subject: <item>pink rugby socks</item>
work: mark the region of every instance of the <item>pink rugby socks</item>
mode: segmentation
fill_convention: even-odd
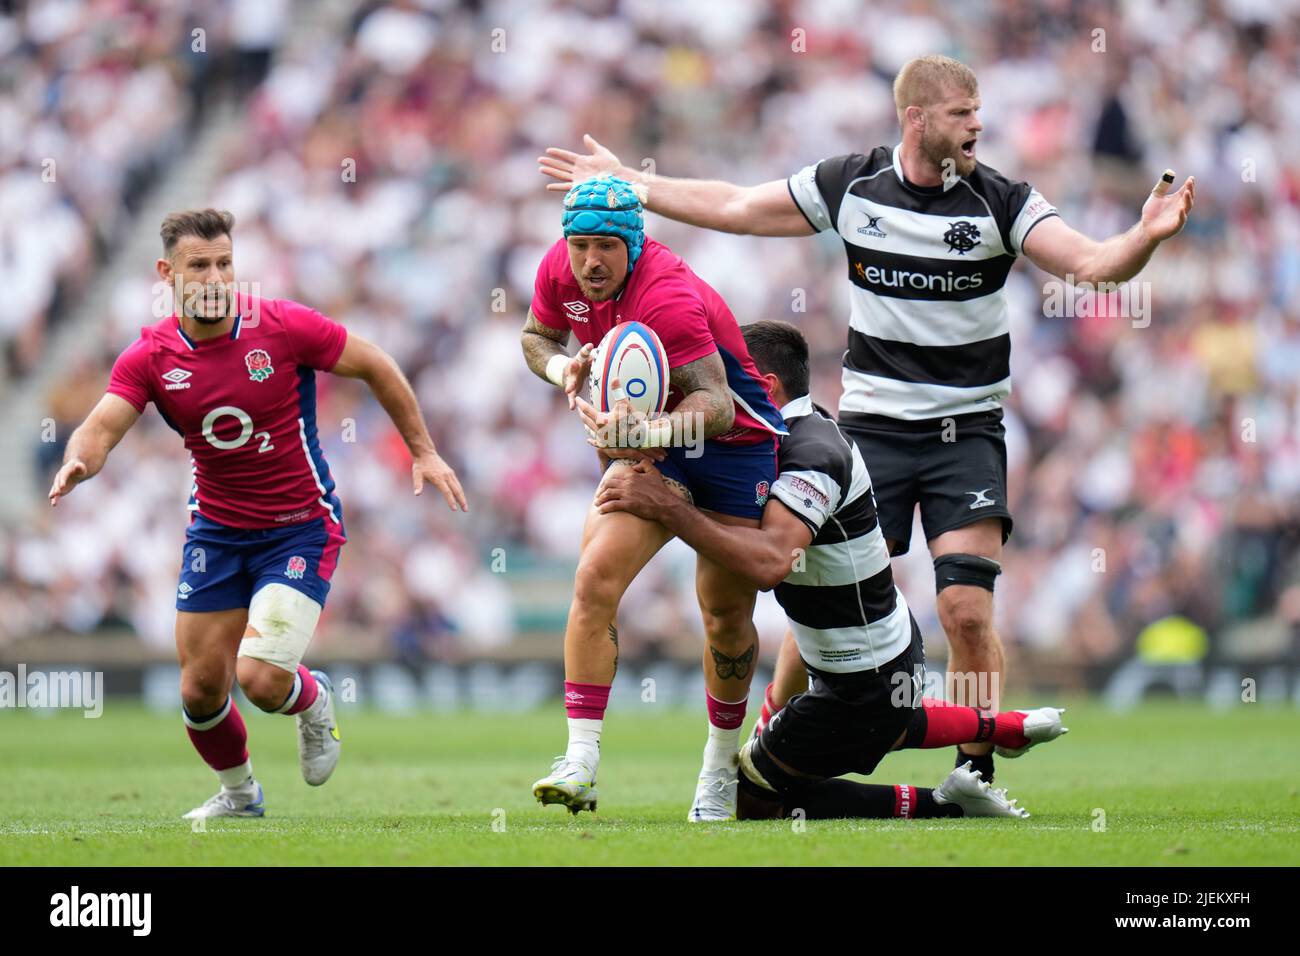
[[[224,786],[235,787],[244,782],[251,774],[247,744],[247,732],[245,724],[231,697],[227,697],[225,704],[215,713],[202,717],[194,717],[183,709],[183,717],[189,738],[201,757],[219,776]]]

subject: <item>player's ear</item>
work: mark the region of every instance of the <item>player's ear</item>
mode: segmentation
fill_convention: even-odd
[[[164,257],[160,257],[156,262],[156,271],[159,277],[162,281],[171,284],[173,273],[173,268],[170,260]]]
[[[780,381],[778,377],[775,373],[766,373],[761,376],[766,385],[770,395],[776,396],[780,386]]]

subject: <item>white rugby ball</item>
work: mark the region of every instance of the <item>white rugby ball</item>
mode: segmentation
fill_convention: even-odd
[[[659,416],[666,406],[670,386],[668,361],[665,349],[655,332],[642,322],[628,321],[614,326],[605,336],[592,354],[590,377],[592,403],[599,411],[608,412],[614,403],[610,395],[612,382],[618,380],[623,394],[637,412],[649,418]]]

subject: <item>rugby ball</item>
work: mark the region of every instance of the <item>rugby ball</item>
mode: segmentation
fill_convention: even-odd
[[[624,395],[636,411],[648,418],[660,416],[666,406],[670,386],[668,361],[665,349],[655,332],[642,322],[628,321],[614,326],[605,336],[592,354],[590,377],[592,403],[600,412],[608,412],[614,403],[610,395],[610,384],[617,379]]]

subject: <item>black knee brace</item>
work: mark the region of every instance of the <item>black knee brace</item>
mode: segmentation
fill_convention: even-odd
[[[1001,572],[1001,566],[997,561],[981,556],[953,552],[934,559],[936,582],[936,592],[940,592],[946,587],[953,584],[979,586],[993,593],[995,579]]]

